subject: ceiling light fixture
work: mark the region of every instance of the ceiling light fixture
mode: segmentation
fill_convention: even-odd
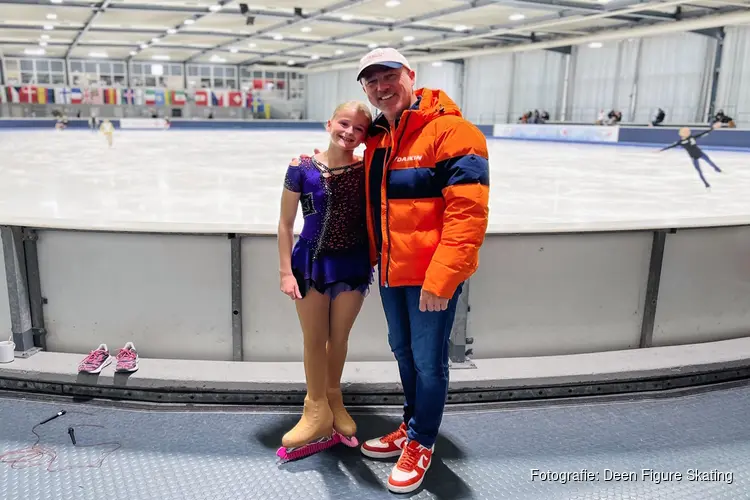
[[[54,26],[47,24],[48,25],[44,25],[43,29],[46,30],[53,30],[54,28]]]
[[[435,67],[440,67],[444,64],[443,63],[442,61],[434,61],[433,63],[432,61],[432,66]]]
[[[218,5],[213,5],[209,7],[209,10],[212,12],[217,12],[222,9],[222,5],[220,5],[216,4]]]
[[[368,43],[368,48],[369,48],[373,49],[378,47],[378,44],[376,43],[370,43],[369,45]]]
[[[233,47],[233,48],[230,49],[230,52],[233,53],[238,53],[238,49]]]
[[[319,55],[315,54],[316,55],[312,55],[311,58],[313,60],[317,60],[321,57]]]
[[[385,6],[389,8],[392,8],[397,6],[400,5],[401,2],[398,0],[390,0],[386,2]]]
[[[283,35],[279,34],[275,34],[274,36],[273,34],[273,39],[277,41],[279,41],[283,40]]]
[[[90,52],[88,55],[93,58],[106,58],[108,57],[107,53],[101,52]]]
[[[186,19],[183,23],[186,25],[191,25],[195,23],[195,20],[191,18],[190,19]]]
[[[287,61],[287,64],[291,66],[297,63],[295,61],[290,59],[290,60]]]
[[[600,42],[591,42],[588,46],[591,48],[600,48],[604,45]]]
[[[34,49],[26,48],[24,51],[25,54],[30,55],[44,55],[46,50],[42,49]]]
[[[456,25],[453,29],[453,30],[458,32],[462,31],[466,31],[470,29],[468,26],[459,24],[461,25]]]
[[[339,55],[343,54],[343,50],[339,49],[338,49],[335,51],[335,55]]]
[[[44,47],[48,45],[48,43],[44,41],[40,41],[39,44],[39,46]]]
[[[248,44],[249,49],[250,48],[254,48],[257,47],[257,44],[252,42]]]
[[[151,39],[151,42],[154,43],[159,43],[159,38],[157,38],[155,37]]]
[[[39,37],[43,40],[49,40],[50,38],[50,36],[45,34],[43,35],[42,35]]]
[[[142,49],[147,49],[148,47],[148,45],[146,44],[141,44],[140,47]]]
[[[175,28],[171,28],[167,30],[168,35],[169,34],[173,34],[177,33],[177,30]]]
[[[301,28],[302,33],[303,32],[308,33],[312,31],[312,28],[308,26],[305,26]]]
[[[350,21],[355,17],[352,15],[348,14],[344,14],[340,16],[340,19],[343,21]]]
[[[414,41],[416,37],[408,35],[403,37],[403,41],[408,42]]]
[[[53,4],[59,4],[63,3],[62,0],[51,0],[49,1]]]
[[[509,20],[513,21],[517,21],[525,19],[526,16],[524,14],[516,13],[518,14],[513,14],[509,16]]]
[[[154,60],[162,60],[167,61],[165,60],[170,60],[170,56],[166,55],[156,55],[152,56],[153,61]]]
[[[137,55],[137,52],[133,51],[130,51],[130,56],[134,56]]]
[[[57,18],[57,14],[51,13],[46,15],[46,19],[51,20],[56,20]]]

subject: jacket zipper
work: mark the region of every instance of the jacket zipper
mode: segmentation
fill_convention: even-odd
[[[397,155],[400,146],[400,142],[403,137],[409,117],[409,113],[407,111],[403,123],[402,132],[398,139],[395,149],[391,149],[391,153],[388,157],[383,173],[386,186],[384,195],[386,211],[385,218],[385,229],[388,235],[388,253],[385,276],[385,288],[389,288],[389,273],[391,257],[391,238],[389,232],[389,208],[387,196],[387,171],[393,155]],[[392,133],[390,138],[393,138]]]

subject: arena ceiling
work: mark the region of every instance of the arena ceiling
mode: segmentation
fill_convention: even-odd
[[[283,65],[299,68],[312,68],[354,61],[375,46],[395,46],[410,55],[431,54],[451,60],[452,54],[484,48],[525,44],[614,30],[626,27],[673,23],[717,14],[750,10],[750,0],[342,0],[273,0],[262,4],[224,0],[0,0],[0,50],[7,56],[40,55],[47,57],[87,58],[125,60],[169,60],[179,62],[209,62],[231,64]]]

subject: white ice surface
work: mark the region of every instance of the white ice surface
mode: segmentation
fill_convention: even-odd
[[[327,135],[323,132],[293,131],[116,131],[113,148],[109,150],[103,137],[90,131],[0,131],[0,224],[77,229],[105,229],[134,231],[275,233],[283,178],[290,159],[299,154],[326,147]],[[704,189],[685,151],[679,149],[658,153],[658,148],[644,148],[489,140],[491,173],[491,207],[489,232],[527,232],[586,231],[750,224],[750,154],[724,151],[706,151],[725,172],[720,175],[704,164],[704,173],[712,186],[710,193]],[[297,229],[301,228],[301,217],[298,213]]]

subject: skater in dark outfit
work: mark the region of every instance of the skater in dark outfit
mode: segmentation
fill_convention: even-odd
[[[708,163],[717,172],[721,172],[720,168],[697,146],[697,139],[713,131],[716,125],[714,127],[695,135],[691,135],[691,130],[688,128],[682,128],[679,130],[680,140],[660,150],[663,151],[679,146],[683,147],[687,151],[691,158],[694,166],[706,188],[711,188],[705,178],[699,164],[699,160],[702,159]]]

